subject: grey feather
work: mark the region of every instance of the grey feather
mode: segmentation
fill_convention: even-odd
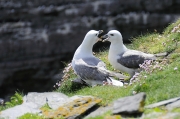
[[[109,77],[114,77],[114,76],[120,79],[124,79],[127,78],[127,77],[121,74],[110,71],[106,69],[104,62],[103,62],[97,58],[93,57],[91,58],[87,58],[76,60],[75,63],[74,69],[77,75],[84,81],[89,85],[99,84],[103,84],[103,81],[107,82],[108,79],[111,83],[113,79]],[[115,83],[114,85],[116,85]]]
[[[99,59],[95,57],[87,57],[89,58],[84,58],[82,59],[87,65],[92,66],[105,67],[105,63],[103,62]]]
[[[135,68],[133,69],[139,68],[139,64],[145,63],[143,62],[146,60],[152,60],[153,58],[154,57],[149,57],[145,55],[145,53],[138,51],[133,50],[129,50],[119,55],[120,57],[121,58],[117,59],[117,62],[124,66],[128,68]]]
[[[131,56],[122,57],[117,60],[117,62],[126,67],[131,68],[139,68],[139,64],[142,64],[144,62],[145,58],[137,55],[129,55]]]
[[[102,71],[101,69],[100,71],[98,66],[97,68],[98,63],[99,62],[95,62],[98,60],[90,60],[92,61],[85,59],[80,59],[85,63],[74,63],[76,64],[74,68],[75,72],[76,70],[77,75],[79,75],[82,79],[87,80],[99,80],[103,82],[104,81],[105,81],[108,76],[108,75],[107,73]],[[97,65],[95,65],[96,63]],[[89,62],[86,62],[87,61]],[[86,63],[88,64],[85,64]]]
[[[85,84],[85,83],[79,76],[77,79],[76,77],[73,81],[72,79],[72,82],[81,84]]]

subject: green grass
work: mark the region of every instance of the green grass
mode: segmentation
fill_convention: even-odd
[[[27,113],[23,115],[18,118],[19,119],[45,119],[44,116],[41,116],[37,114],[35,114]]]
[[[153,73],[150,75],[148,75],[147,79],[143,79],[140,83],[136,83],[133,88],[135,88],[132,90],[135,90],[137,92],[146,92],[147,96],[146,104],[150,104],[153,103],[167,99],[180,96],[180,91],[179,93],[180,87],[180,79],[179,81],[180,73],[180,67],[179,63],[175,62],[166,66],[164,70],[162,71],[158,71],[157,73]],[[179,68],[176,70],[174,70],[175,67]],[[140,87],[140,85],[143,81],[143,83]]]
[[[146,105],[149,104],[157,102],[163,100],[175,97],[180,96],[179,89],[180,91],[180,80],[178,79],[180,76],[180,57],[179,59],[180,53],[180,33],[174,32],[169,32],[172,31],[174,27],[178,26],[180,22],[180,20],[177,21],[177,22],[171,25],[167,28],[165,30],[162,34],[155,33],[137,37],[132,39],[132,44],[128,45],[129,48],[138,50],[149,53],[155,53],[168,52],[169,54],[168,59],[167,57],[168,62],[164,65],[164,70],[160,71],[155,71],[151,73],[153,74],[146,74],[145,72],[141,73],[144,75],[148,75],[146,79],[142,77],[139,82],[132,84],[134,85],[124,87],[104,86],[86,87],[79,89],[75,90],[71,90],[71,82],[68,82],[69,79],[67,77],[65,80],[66,85],[58,88],[56,91],[65,93],[66,94],[70,96],[75,95],[91,95],[95,96],[100,97],[103,99],[103,105],[106,104],[111,103],[112,101],[125,96],[132,95],[133,90],[134,91],[139,92],[145,92],[147,95]],[[116,71],[110,64],[107,57],[108,55],[108,51],[106,50],[99,53],[94,54],[107,64],[106,65],[107,69],[114,71]],[[74,76],[70,78],[72,79],[71,80],[77,76],[73,74],[72,68],[69,74]],[[175,67],[177,67],[177,70],[174,70]],[[69,91],[65,90],[67,89],[71,91]]]
[[[19,105],[23,103],[23,94],[19,92],[15,92],[15,94],[11,97],[9,102],[6,102],[4,106],[0,106],[0,111],[4,110],[8,108],[13,107],[17,105]]]
[[[172,31],[176,26],[177,28],[180,23],[180,20],[177,20],[177,21],[171,24],[164,30],[163,34],[167,35],[172,33]]]

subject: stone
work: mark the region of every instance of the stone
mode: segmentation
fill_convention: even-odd
[[[104,107],[100,107],[97,109],[93,111],[84,118],[85,119],[91,118],[102,115],[107,112],[112,110],[113,108],[112,104],[109,105]]]
[[[52,92],[48,92],[42,93],[30,92],[32,93],[28,93],[28,95],[23,97],[23,104],[4,110],[0,112],[0,117],[10,119],[14,119],[19,117],[25,114],[26,113],[39,114],[43,115],[42,114],[47,118],[56,118],[63,117],[68,119],[81,118],[87,113],[88,113],[99,107],[98,105],[101,101],[101,99],[91,96],[79,96],[81,95],[74,96],[69,98],[69,97],[61,93]],[[48,110],[47,108],[46,106],[48,106]]]
[[[161,106],[170,104],[179,100],[180,100],[180,97],[176,97],[178,98],[174,98],[166,100],[152,104],[145,106],[145,108],[153,108]]]
[[[138,116],[142,114],[144,110],[145,101],[146,97],[146,94],[142,92],[140,93],[139,93],[135,95],[122,98],[117,99],[119,100],[114,101],[113,108],[113,114],[118,114],[123,115],[127,116],[125,115],[131,116],[133,115]]]
[[[180,115],[179,113],[173,113],[169,112],[165,113],[159,112],[154,112],[147,114],[143,114],[143,116],[138,119],[179,119]]]
[[[28,102],[32,102],[36,104],[37,104],[38,108],[39,108],[46,104],[47,102],[48,104],[52,109],[56,109],[61,105],[68,100],[69,97],[64,94],[56,92],[46,92],[42,93],[32,92],[30,93],[28,93],[25,100],[24,101]]]
[[[170,110],[177,108],[180,108],[180,100],[178,100],[176,101],[166,105],[166,107],[169,111]]]
[[[21,116],[26,113],[39,113],[42,111],[39,109],[47,103],[52,109],[56,109],[61,105],[66,102],[70,98],[64,94],[56,92],[46,92],[42,93],[32,92],[23,97],[23,104],[19,105],[16,106],[5,110],[0,113],[0,117],[11,119],[14,119],[20,116]]]
[[[38,105],[32,102],[24,102],[23,104],[15,106],[16,107],[9,108],[5,110],[0,112],[0,117],[7,119],[16,119],[21,116],[25,114],[26,113],[35,113],[33,114],[38,113],[39,113],[42,111],[38,109]]]
[[[89,111],[94,107],[96,107],[101,101],[101,99],[91,96],[74,96],[70,98],[67,101],[67,102],[60,106],[55,110],[42,110],[42,114],[47,118],[58,118],[63,117],[67,119],[69,119],[82,118],[88,110]]]

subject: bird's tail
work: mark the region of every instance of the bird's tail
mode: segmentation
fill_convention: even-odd
[[[124,84],[120,81],[116,80],[111,77],[110,76],[107,80],[108,84],[110,84],[116,86],[123,86]]]
[[[107,70],[107,71],[109,75],[109,76],[113,76],[119,78],[120,79],[124,79],[128,78],[128,77],[122,74],[111,71]]]
[[[154,56],[159,57],[164,57],[168,55],[168,53],[167,52],[163,52],[163,53],[154,54]]]

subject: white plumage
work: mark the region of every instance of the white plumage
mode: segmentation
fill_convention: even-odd
[[[123,83],[112,78],[111,76],[117,76],[123,78],[125,78],[126,77],[118,73],[118,75],[112,72],[107,70],[104,63],[99,59],[94,56],[92,51],[93,45],[101,38],[98,38],[100,33],[99,32],[94,30],[90,30],[86,35],[83,41],[80,46],[79,46],[75,52],[72,62],[72,66],[75,72],[78,76],[78,78],[82,80],[91,86],[94,86],[98,84],[103,84],[104,81],[110,83],[112,83],[112,85],[121,86],[123,86]]]
[[[146,60],[154,60],[156,59],[155,55],[151,54],[148,54],[140,51],[128,49],[123,43],[122,36],[120,32],[116,30],[112,30],[107,33],[107,34],[103,36],[104,41],[110,41],[111,43],[108,56],[108,59],[110,63],[114,68],[123,72],[125,72],[129,74],[131,78],[138,70],[139,66],[139,64],[141,64]]]

